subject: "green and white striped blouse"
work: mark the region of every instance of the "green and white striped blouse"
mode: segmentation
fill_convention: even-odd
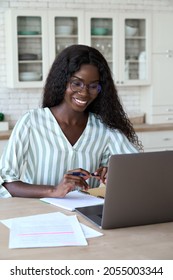
[[[38,108],[30,111],[23,116],[17,123],[8,142],[8,144],[0,160],[0,197],[9,197],[10,195],[4,187],[2,186],[3,182],[9,182],[21,180],[21,175],[23,174],[22,180],[28,183],[34,184],[57,185],[61,180],[64,174],[69,170],[77,168],[82,168],[87,170],[90,172],[94,172],[99,166],[107,166],[109,158],[112,154],[135,153],[138,151],[119,130],[112,130],[105,126],[100,120],[96,118],[94,114],[90,113],[86,127],[82,134],[76,143],[72,146],[67,139],[50,110],[47,108]],[[95,179],[90,179],[89,184],[92,187],[96,187],[99,182]],[[25,171],[23,172],[24,167],[25,167]]]

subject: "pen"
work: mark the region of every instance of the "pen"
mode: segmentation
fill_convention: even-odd
[[[70,174],[68,175],[81,176],[85,176],[87,175],[81,172],[72,172],[67,174]]]
[[[91,173],[91,176],[95,176],[99,177],[99,175],[94,173]]]
[[[70,174],[68,175],[81,176],[87,176],[87,175],[81,172],[72,172],[67,174]],[[91,173],[91,176],[97,176],[99,175],[95,175],[94,173]]]

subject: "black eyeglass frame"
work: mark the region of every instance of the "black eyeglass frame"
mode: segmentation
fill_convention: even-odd
[[[89,83],[91,84],[85,84],[82,80],[75,78],[77,79],[74,79],[69,81],[70,89],[74,92],[80,92],[86,87],[89,93],[92,94],[97,94],[101,92],[101,88],[102,89],[100,84],[95,82]],[[73,82],[75,82],[75,81],[80,83],[80,85],[78,87],[80,87],[80,89],[74,89],[73,87]],[[91,86],[93,85],[97,85],[97,90],[96,92],[92,92],[92,88]],[[77,86],[78,85],[74,85],[76,88]]]

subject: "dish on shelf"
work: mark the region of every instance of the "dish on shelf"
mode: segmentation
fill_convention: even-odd
[[[18,35],[37,35],[40,33],[37,31],[18,31]]]
[[[62,25],[60,26],[56,26],[55,31],[56,29],[56,34],[65,35],[69,35],[73,33],[73,26],[67,25],[68,26],[64,25],[65,26]]]
[[[37,54],[23,53],[25,54],[19,54],[19,60],[37,60],[38,58]]]
[[[39,81],[41,79],[42,75],[40,73],[36,72],[20,72],[19,75],[19,80],[22,81]]]
[[[108,33],[108,29],[107,28],[99,27],[93,27],[95,28],[91,28],[91,35],[107,35]]]
[[[128,36],[132,36],[136,35],[138,28],[137,27],[133,27],[126,25],[125,28],[125,35]]]

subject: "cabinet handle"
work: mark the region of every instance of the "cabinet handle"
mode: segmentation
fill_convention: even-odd
[[[155,54],[160,54],[161,55],[162,54],[167,56],[168,57],[173,57],[173,50],[167,50],[164,52],[155,52]]]
[[[168,108],[167,107],[166,112],[172,112],[173,110],[173,108]]]
[[[173,55],[173,50],[168,50],[166,51],[167,57],[172,57]]]
[[[116,81],[116,84],[124,84],[124,81]]]
[[[169,138],[163,138],[163,141],[171,141],[173,139]]]

